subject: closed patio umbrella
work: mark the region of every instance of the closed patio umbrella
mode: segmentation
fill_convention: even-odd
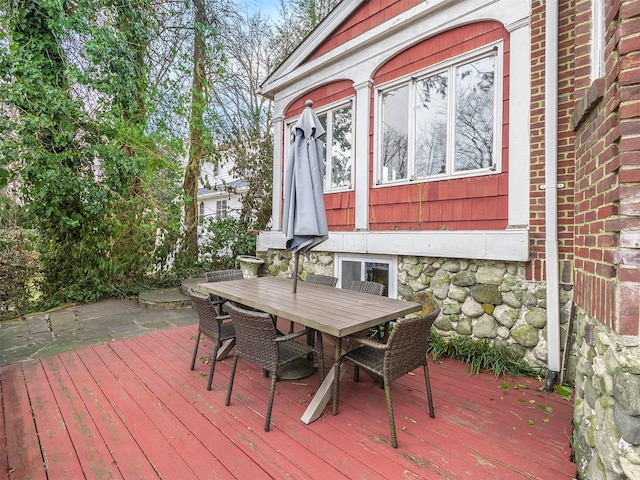
[[[286,239],[286,248],[295,253],[293,293],[296,293],[298,270],[299,252],[305,252],[328,239],[328,230],[325,211],[323,192],[323,143],[320,139],[325,132],[317,116],[311,108],[314,103],[310,100],[306,100],[306,107],[294,128],[294,140],[287,159],[284,178],[283,229]]]

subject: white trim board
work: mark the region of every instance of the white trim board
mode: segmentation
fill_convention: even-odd
[[[330,232],[329,239],[313,250],[341,253],[415,256],[512,261],[520,261],[524,262],[529,260],[529,241],[528,228],[500,231],[404,231]],[[257,241],[257,251],[264,251],[271,249],[285,250],[285,237],[282,232],[272,231],[260,232]]]

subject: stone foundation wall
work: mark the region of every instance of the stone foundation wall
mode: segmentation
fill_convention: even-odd
[[[547,358],[546,283],[525,280],[525,264],[490,261],[479,261],[418,257],[403,257],[399,263],[398,286],[399,295],[408,300],[421,298],[425,295],[434,295],[443,312],[434,325],[439,334],[446,336],[456,335],[484,339],[492,344],[506,344],[521,358],[534,367],[546,368]],[[560,291],[561,331],[561,345],[565,344],[570,314],[572,289],[565,285]],[[573,378],[575,367],[575,356],[568,366],[567,378]]]
[[[592,480],[608,479],[623,480],[640,479],[640,338],[636,336],[622,336],[579,309],[576,318],[576,340],[578,359],[575,381],[574,437],[573,448],[580,478]]]
[[[269,250],[266,252],[258,252],[258,256],[266,261],[259,271],[259,275],[266,275],[287,278],[293,278],[294,260],[294,256],[292,252],[279,250]],[[299,261],[298,272],[302,280],[305,280],[308,274],[312,274],[334,276],[334,258],[332,254],[324,252],[314,252],[299,255]]]
[[[490,261],[476,261],[422,257],[400,257],[398,265],[398,297],[407,300],[440,306],[442,312],[434,325],[440,335],[447,336],[457,335],[483,339],[492,344],[506,344],[521,358],[534,367],[545,368],[547,360],[546,309],[546,283],[526,281],[525,276],[525,264]],[[315,251],[299,257],[299,274],[304,279],[308,273],[334,276],[333,254]],[[266,260],[261,274],[291,278],[293,270],[293,255],[289,251],[270,250],[259,255]],[[561,313],[561,347],[565,344],[570,314],[572,286],[564,286],[560,291]],[[572,355],[568,363],[566,378],[572,380],[575,375],[576,355]]]

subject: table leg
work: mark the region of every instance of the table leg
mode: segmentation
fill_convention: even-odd
[[[342,339],[336,339],[335,362],[333,366],[325,378],[308,406],[300,420],[307,425],[319,418],[330,399],[333,392],[333,384],[339,359],[342,353]],[[343,365],[339,373],[338,373],[341,379],[346,370]]]
[[[233,339],[228,339],[222,342],[222,344],[218,350],[216,357],[217,360],[221,360],[227,357],[234,346],[235,344],[235,339],[231,338]]]

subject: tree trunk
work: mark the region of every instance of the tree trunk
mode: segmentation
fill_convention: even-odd
[[[183,247],[192,259],[197,261],[198,253],[198,200],[197,195],[200,166],[206,156],[204,114],[206,103],[206,76],[204,66],[206,52],[205,47],[205,37],[203,29],[206,22],[204,0],[193,0],[195,15],[193,53],[193,76],[190,133],[190,143],[188,163],[185,172],[183,187],[185,198],[184,214],[185,228]]]

